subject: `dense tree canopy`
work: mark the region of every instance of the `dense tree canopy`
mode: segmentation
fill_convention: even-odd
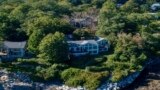
[[[4,1],[3,1],[1,6],[0,7],[0,22],[0,37],[4,39],[4,40],[15,41],[23,41],[28,39],[29,43],[28,44],[28,50],[33,53],[38,52],[37,46],[38,46],[40,41],[48,34],[50,33],[54,33],[57,31],[67,34],[72,32],[74,29],[69,25],[68,21],[60,18],[64,15],[70,15],[71,11],[67,6],[61,6],[54,1],[52,0],[39,0],[41,1],[35,0],[30,0],[26,1],[20,0],[6,0]]]
[[[29,59],[21,60],[18,64],[22,62],[22,65],[27,62],[27,63],[31,63],[34,68],[30,70],[33,75],[45,80],[62,79],[65,84],[76,87],[81,85],[92,90],[96,89],[100,85],[102,80],[107,78],[113,82],[117,82],[121,80],[128,75],[133,73],[137,71],[141,71],[146,61],[150,58],[155,57],[160,55],[160,14],[158,10],[152,10],[151,7],[152,4],[159,2],[159,0],[0,0],[0,47],[3,43],[2,42],[3,40],[16,41],[27,41],[27,51],[32,54],[34,59]],[[72,34],[74,40],[87,39],[95,39],[96,36],[101,36],[107,39],[109,44],[111,45],[108,52],[103,52],[102,54],[93,56],[88,55],[78,58],[69,56],[68,47],[66,37],[68,34]],[[96,26],[98,22],[98,26],[93,27],[95,31],[91,31],[92,27],[75,28],[70,25],[69,19],[75,19],[77,18],[82,19],[86,17],[92,18]]]
[[[160,34],[159,25],[159,16],[158,12],[150,12],[152,11],[150,7],[154,3],[156,3],[156,0],[129,0],[125,3],[120,6],[117,7],[117,1],[109,0],[107,0],[103,5],[103,6],[100,11],[98,29],[97,34],[103,36],[107,37],[108,39],[111,43],[111,47],[113,50],[113,52],[110,56],[109,54],[107,64],[112,70],[113,68],[112,76],[111,80],[115,82],[120,80],[124,77],[126,76],[133,71],[140,70],[143,66],[144,62],[149,58],[155,57],[155,56],[159,55],[160,48],[159,46],[160,42],[159,39],[160,37],[159,32]]]
[[[77,40],[86,39],[84,40],[90,39],[94,37],[90,32],[89,34],[89,30],[82,29],[78,29],[74,31],[73,34],[74,39]]]
[[[40,55],[39,55],[40,57],[45,59],[46,60],[47,60],[51,63],[60,62],[64,62],[66,61],[68,57],[67,58],[68,54],[68,46],[64,36],[64,34],[57,32],[54,34],[50,34],[45,37],[41,42],[39,46]]]

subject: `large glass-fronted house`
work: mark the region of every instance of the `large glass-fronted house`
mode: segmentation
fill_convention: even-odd
[[[69,51],[71,55],[78,56],[84,55],[88,54],[93,55],[99,54],[101,52],[108,51],[109,45],[108,41],[103,38],[99,38],[96,40],[83,40],[73,41],[69,41],[67,42],[69,46]]]

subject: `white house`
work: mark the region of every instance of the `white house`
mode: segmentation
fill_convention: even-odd
[[[92,55],[96,55],[100,53],[101,52],[108,51],[109,45],[108,41],[103,38],[99,38],[96,40],[86,40],[72,41],[67,41],[67,42],[69,46],[69,51],[71,55],[78,56],[89,54]]]
[[[24,57],[25,53],[25,51],[26,41],[20,42],[14,42],[8,41],[4,41],[0,48],[0,56],[3,58],[10,58],[8,59],[17,58]]]
[[[110,46],[108,42],[108,41],[103,38],[99,38],[95,41],[97,41],[99,49],[100,52],[107,51],[108,51],[108,50]]]
[[[88,54],[95,55],[93,54],[98,54],[99,50],[98,52],[99,48],[98,50],[98,45],[96,41],[92,40],[84,40],[82,41],[68,41],[70,54],[72,54],[76,56],[78,56]]]
[[[151,5],[151,9],[154,11],[158,9],[160,9],[160,3],[155,3]]]

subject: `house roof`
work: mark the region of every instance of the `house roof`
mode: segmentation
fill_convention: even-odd
[[[154,10],[157,8],[155,7],[160,7],[160,3],[155,3],[151,5],[151,9]]]
[[[77,19],[71,19],[72,22],[81,22],[85,21],[85,19],[81,19],[75,18]]]
[[[73,44],[83,45],[88,44],[92,44],[97,45],[97,42],[94,40],[82,40],[78,41],[67,41],[68,43]]]
[[[98,37],[97,41],[101,41],[106,39],[105,38]]]
[[[160,4],[160,3],[154,3],[154,5],[153,3],[151,7],[157,7],[158,6],[159,8]]]
[[[4,46],[8,47],[9,48],[25,48],[26,44],[26,41],[18,42],[5,41],[4,42]]]

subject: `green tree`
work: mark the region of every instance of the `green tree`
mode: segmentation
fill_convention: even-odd
[[[70,33],[74,30],[68,22],[59,18],[56,18],[50,15],[46,15],[42,12],[41,12],[37,13],[37,16],[35,13],[33,17],[32,15],[33,18],[29,18],[29,20],[28,20],[23,24],[23,28],[25,29],[27,34],[30,36],[34,31],[35,29],[35,31],[37,30],[41,30],[45,33],[43,34],[53,33],[57,31],[61,32],[67,34],[65,33]]]
[[[160,45],[159,47],[160,41],[160,36],[159,31],[160,33],[159,24],[160,22],[156,20],[153,22],[149,23],[149,25],[147,26],[142,26],[141,31],[142,36],[146,43],[146,48],[150,53],[151,54],[156,55],[156,52],[157,54],[160,50]]]
[[[95,4],[97,8],[101,8],[103,4],[106,0],[93,0],[92,3]]]
[[[65,39],[65,38],[64,34],[57,32],[54,34],[50,34],[45,37],[41,42],[39,46],[39,53],[40,51],[39,57],[49,61],[51,63],[58,63],[65,62],[68,58],[68,45]]]
[[[75,5],[79,5],[83,3],[82,2],[81,0],[68,0],[71,4],[77,6]]]
[[[58,16],[65,15],[63,14],[68,15],[70,15],[71,11],[68,6],[65,5],[61,6],[57,4],[55,0],[41,0],[39,1],[30,1],[30,3],[31,3],[34,10],[40,10],[47,13],[49,12],[50,13],[53,15]]]
[[[2,12],[1,14],[0,12],[0,22],[1,20],[0,25],[0,37],[5,40],[14,41],[22,41],[27,39],[26,33],[21,29],[20,24],[22,23],[18,22],[20,21],[14,18],[9,18],[7,14]]]
[[[28,42],[28,50],[32,53],[37,54],[38,52],[38,47],[37,47],[40,43],[41,41],[45,36],[44,32],[41,30],[37,30],[33,32],[30,36]]]
[[[41,66],[36,67],[36,73],[37,71],[36,76],[37,76],[41,78],[41,79],[48,80],[53,80],[59,78],[60,69],[59,69],[57,64],[53,64],[53,65],[47,68],[39,67]]]
[[[129,0],[121,7],[121,11],[122,10],[126,12],[140,12],[140,8],[137,2],[135,1],[137,0]]]
[[[78,29],[74,31],[73,34],[74,38],[77,40],[79,40],[83,38],[84,39],[90,39],[92,36],[89,32],[83,29]]]
[[[13,11],[12,9],[10,16],[8,16],[16,19],[20,21],[20,22],[24,22],[25,19],[27,14],[29,11],[31,7],[30,5],[26,4],[21,4],[15,8],[14,9]]]

